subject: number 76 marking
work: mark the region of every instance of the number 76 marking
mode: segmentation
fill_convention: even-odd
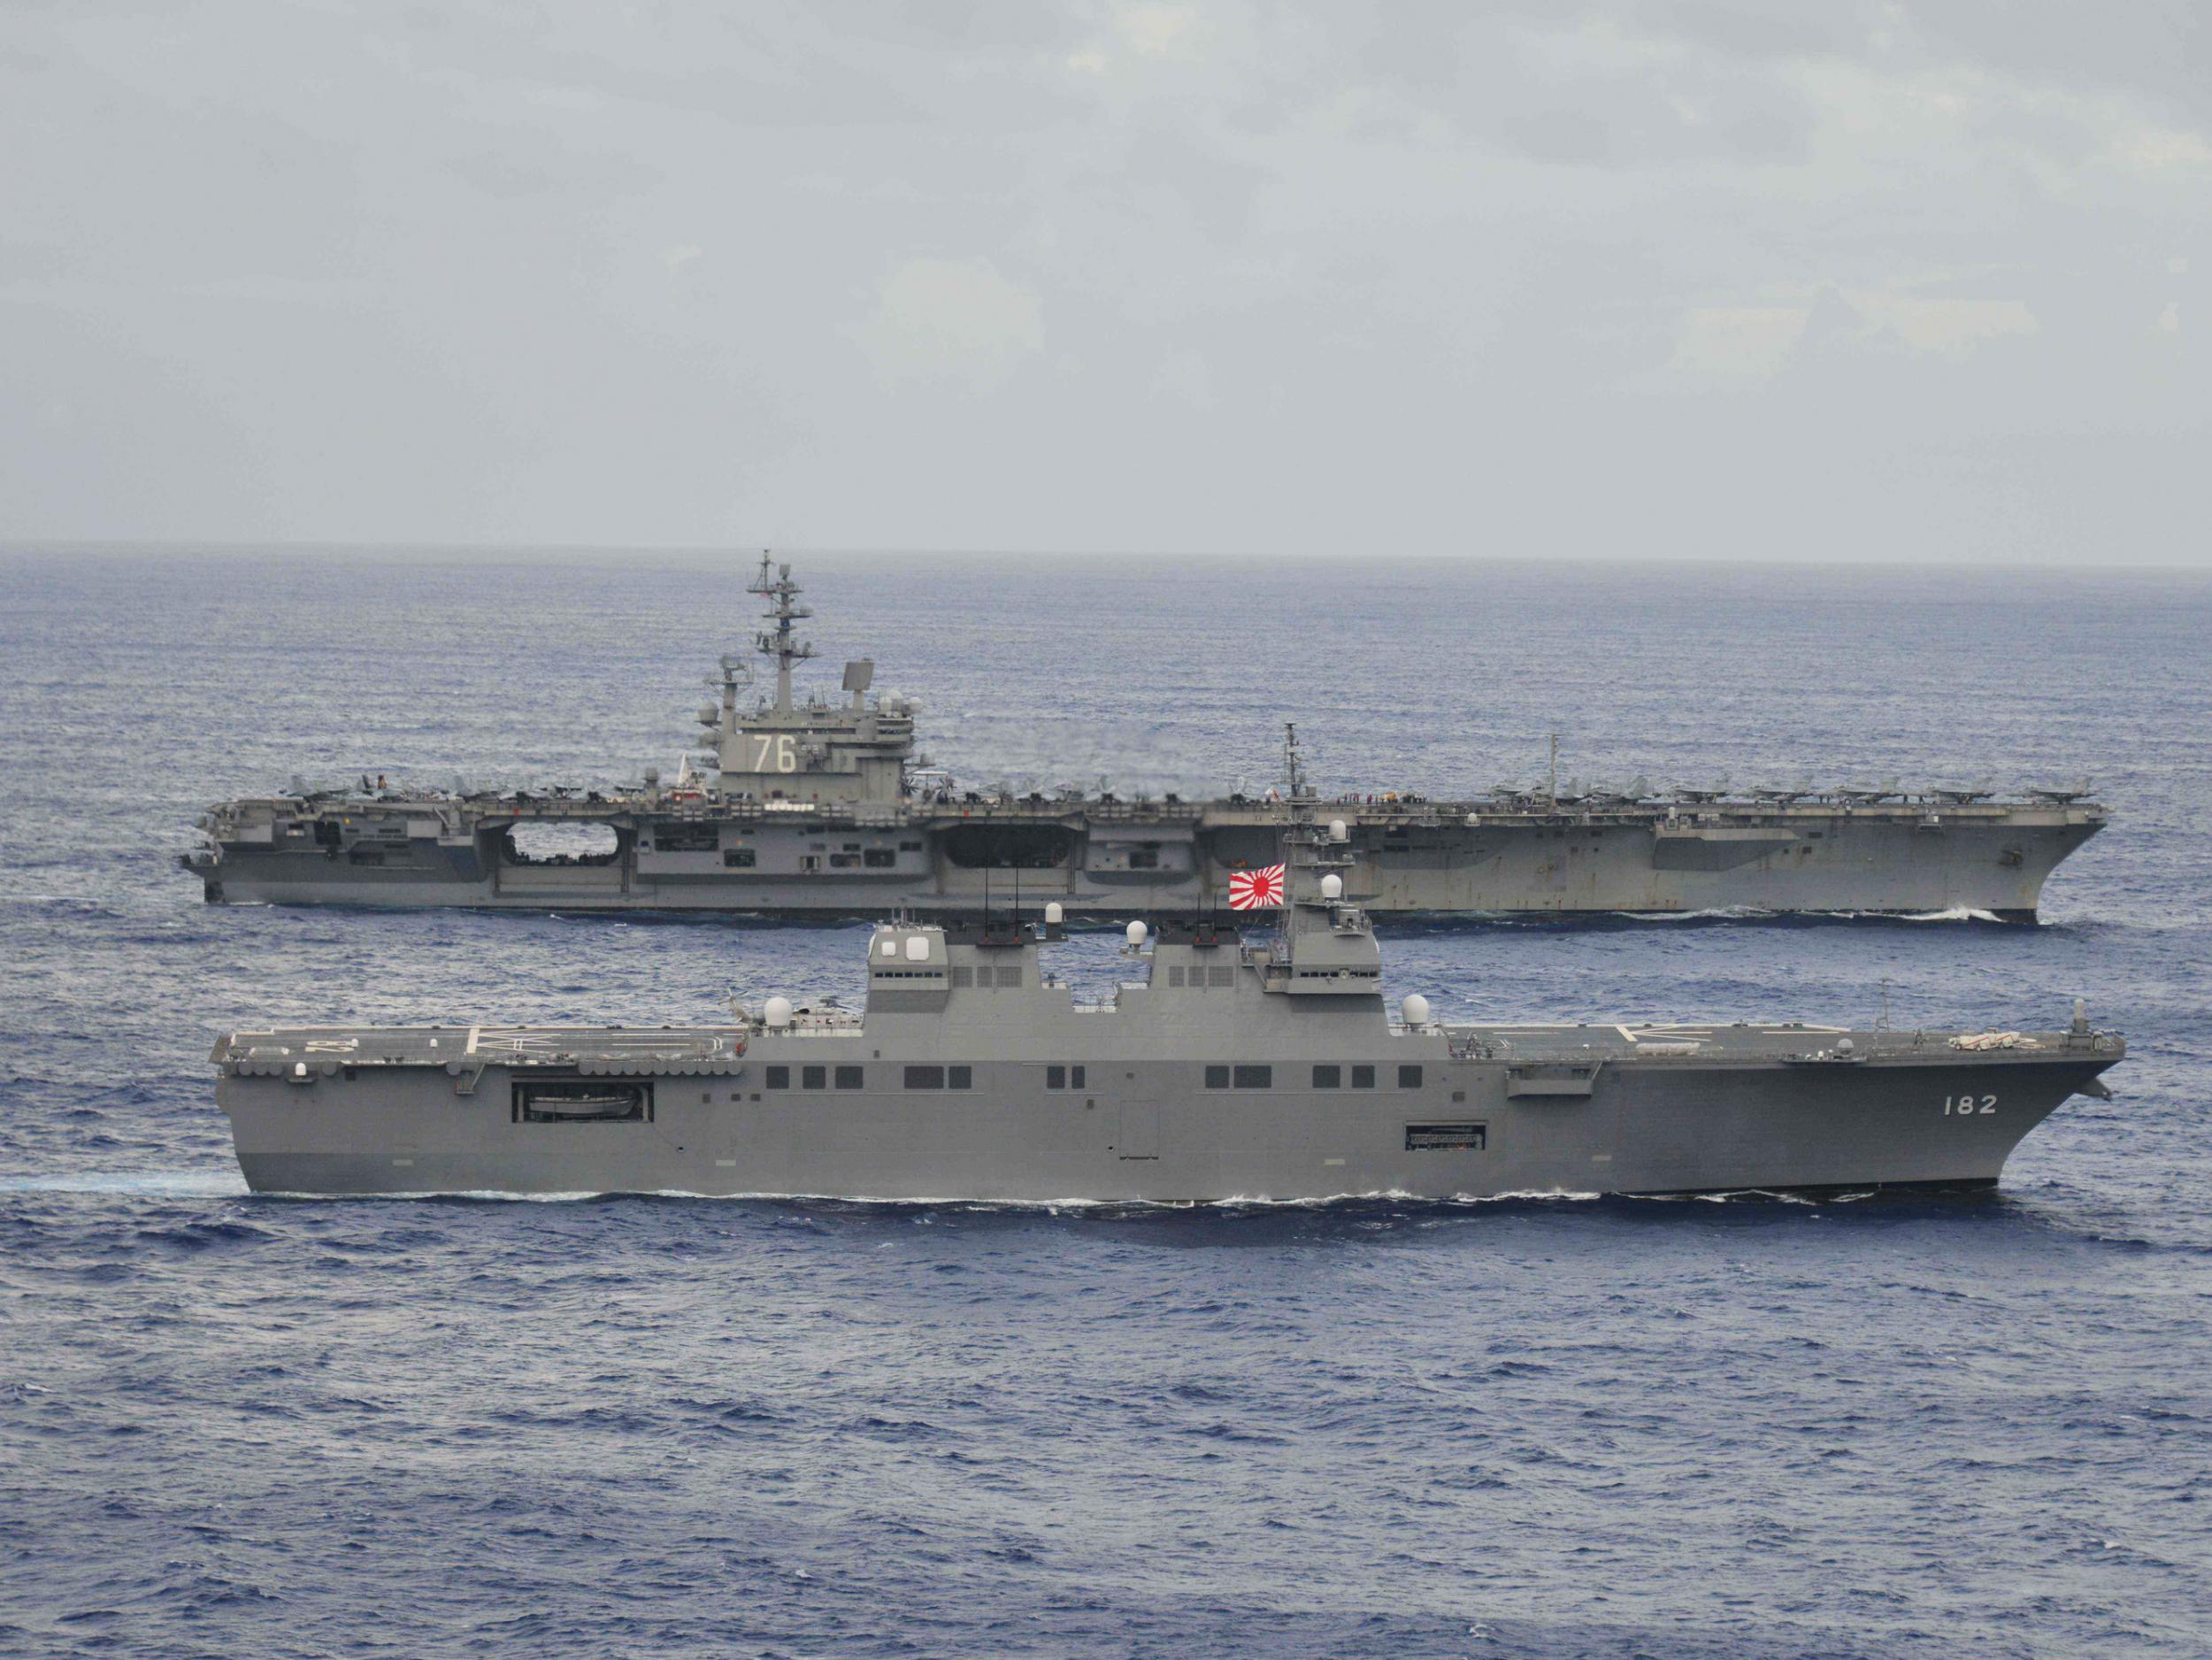
[[[749,735],[757,748],[753,771],[763,772],[790,772],[798,770],[793,734],[772,734],[755,733]]]

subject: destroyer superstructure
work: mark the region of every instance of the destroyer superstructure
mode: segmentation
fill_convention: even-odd
[[[1435,1021],[1424,995],[1386,1005],[1376,936],[1343,886],[1358,864],[1343,822],[1291,826],[1286,908],[1278,932],[1243,939],[1208,926],[1129,926],[1130,980],[1102,1005],[1083,1006],[1046,971],[1057,906],[1042,926],[884,923],[870,934],[864,1012],[774,998],[697,1029],[334,1026],[231,1033],[212,1051],[241,1166],[256,1190],[337,1194],[646,1191],[909,1200],[1189,1202],[1565,1193],[1989,1185],[2022,1138],[2076,1092],[2106,1095],[2099,1076],[2123,1057],[2122,1040],[2086,1023],[2052,1032],[1912,1033],[1791,1025],[1476,1026]]]
[[[203,817],[205,846],[182,858],[213,902],[620,911],[720,911],[769,915],[976,917],[1016,885],[1036,903],[1056,899],[1071,917],[1202,916],[1222,909],[1233,873],[1268,862],[1286,820],[1280,798],[1230,793],[1206,800],[962,790],[917,756],[917,703],[872,691],[872,661],[847,662],[840,696],[800,696],[794,672],[815,653],[795,626],[810,614],[789,571],[764,557],[749,589],[768,602],[756,649],[774,665],[774,689],[751,700],[748,658],[722,658],[718,700],[699,709],[700,742],[672,780],[590,792],[534,789],[502,795],[375,788],[231,800]],[[2050,870],[2106,823],[2105,809],[2072,790],[2000,801],[1979,790],[1585,791],[1551,786],[1456,802],[1381,791],[1333,805],[1350,832],[1348,892],[1371,913],[1970,912],[2032,921]],[[543,852],[530,839],[551,826],[593,831],[595,850]]]

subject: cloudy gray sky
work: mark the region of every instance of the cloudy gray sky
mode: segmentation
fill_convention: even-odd
[[[2203,561],[2212,374],[2212,8],[2196,0],[2132,4],[1629,0],[1399,4],[941,0],[926,4],[449,0],[426,4],[10,3],[0,16],[0,526],[14,537],[1392,553]]]

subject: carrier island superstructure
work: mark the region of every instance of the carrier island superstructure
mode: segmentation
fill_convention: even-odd
[[[2122,1039],[2091,1027],[2079,1003],[2067,1029],[1968,1033],[1718,1024],[1477,1026],[1439,1021],[1421,993],[1386,1003],[1379,946],[1363,909],[1345,897],[1359,865],[1348,821],[1290,825],[1281,926],[1241,937],[1208,924],[1129,926],[1124,983],[1102,1003],[1083,1004],[1048,972],[1060,906],[1039,924],[886,922],[869,935],[864,1011],[774,995],[702,1028],[321,1027],[233,1032],[211,1053],[242,1172],[254,1190],[321,1194],[664,1192],[917,1201],[1176,1203],[1272,1200],[1991,1185],[2019,1141],[2075,1093],[2108,1095],[2100,1075],[2124,1057]]]
[[[794,671],[815,653],[795,626],[810,614],[789,571],[764,557],[749,589],[768,603],[756,647],[773,665],[774,688],[754,693],[748,658],[723,657],[718,701],[699,709],[700,747],[674,777],[611,790],[527,789],[503,795],[363,788],[227,801],[201,818],[204,846],[181,858],[212,902],[620,911],[726,911],[774,916],[977,918],[1013,894],[1076,918],[1199,917],[1220,911],[1233,873],[1273,861],[1288,808],[1277,794],[1122,799],[1106,791],[964,791],[917,756],[917,703],[872,690],[872,661],[846,663],[841,696],[801,695]],[[1332,804],[1349,830],[1348,894],[1371,915],[1690,912],[1978,913],[2032,922],[2049,872],[2106,823],[2106,811],[2078,791],[2052,790],[2001,801],[1980,790],[1583,791],[1550,786],[1453,802],[1386,792]],[[556,825],[597,836],[596,849],[546,852],[531,842]]]

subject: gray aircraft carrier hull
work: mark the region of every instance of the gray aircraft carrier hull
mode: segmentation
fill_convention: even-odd
[[[876,930],[865,1017],[833,1011],[700,1029],[335,1028],[233,1034],[217,1043],[218,1090],[247,1180],[257,1191],[327,1194],[649,1192],[1019,1203],[1304,1201],[1374,1194],[1429,1198],[1992,1183],[2021,1139],[2124,1053],[2118,1038],[2088,1030],[1976,1036],[1784,1026],[1461,1026],[1387,1019],[1369,957],[1315,955],[1359,935],[1342,930],[1298,957],[1200,940],[1161,941],[1106,1007],[1087,1008],[1037,971],[1034,949],[992,949],[917,924]]]
[[[984,1066],[975,1091],[920,1102],[895,1091],[768,1095],[739,1078],[657,1079],[651,1123],[525,1124],[513,1121],[513,1072],[492,1068],[466,1098],[441,1069],[323,1080],[304,1088],[280,1079],[226,1079],[219,1088],[247,1183],[257,1191],[312,1194],[644,1192],[1028,1203],[1306,1201],[1381,1194],[1440,1199],[1555,1193],[1639,1193],[1993,1184],[2018,1141],[2111,1061],[2022,1061],[2002,1068],[1879,1060],[1817,1074],[1773,1063],[1617,1070],[1586,1097],[1512,1097],[1505,1064],[1434,1065],[1436,1082],[1424,1090],[1384,1089],[1348,1103],[1342,1091],[1207,1092],[1194,1087],[1192,1067],[1092,1064],[1099,1083],[1085,1092],[1047,1092],[1041,1064]],[[1409,1125],[1479,1125],[1480,1147],[1409,1149]],[[1947,1116],[1943,1103],[1967,1096],[1997,1100],[1990,1116]]]
[[[1080,917],[1198,916],[1223,911],[1234,873],[1274,865],[1289,818],[1283,791],[1125,799],[1108,790],[963,789],[917,750],[919,704],[895,692],[872,696],[873,659],[847,662],[839,701],[798,692],[794,672],[815,655],[795,626],[811,615],[789,570],[764,556],[748,591],[769,602],[755,649],[775,665],[773,688],[748,706],[752,671],[737,653],[722,657],[717,701],[696,711],[702,731],[676,778],[586,791],[555,785],[505,794],[428,791],[362,773],[359,788],[218,803],[199,820],[205,845],[183,857],[211,902],[542,910],[714,911],[787,917],[977,917],[1020,897]],[[1398,789],[1338,795],[1325,806],[1349,829],[1346,897],[1377,915],[1744,911],[1919,914],[1957,911],[2032,921],[2052,868],[2106,823],[2104,809],[2068,790],[2001,801],[1986,789],[1770,788],[1732,795],[1724,788],[1559,788],[1555,757],[1548,784],[1454,803]]]
[[[1223,911],[1233,872],[1270,863],[1282,820],[1261,806],[1224,804],[1102,819],[988,807],[877,820],[736,810],[659,813],[645,803],[465,809],[454,803],[370,800],[329,807],[277,802],[225,821],[228,834],[186,861],[213,903],[618,911],[714,911],[803,918],[910,914],[949,918],[1059,900],[1071,917],[1189,916]],[[2032,922],[2051,870],[2105,824],[2102,809],[2086,806],[1717,808],[1700,812],[1489,812],[1453,804],[1408,811],[1337,807],[1353,820],[1351,895],[1375,916],[1745,912],[1975,914]],[[616,850],[600,860],[534,861],[515,857],[512,827],[550,823],[605,826]]]

